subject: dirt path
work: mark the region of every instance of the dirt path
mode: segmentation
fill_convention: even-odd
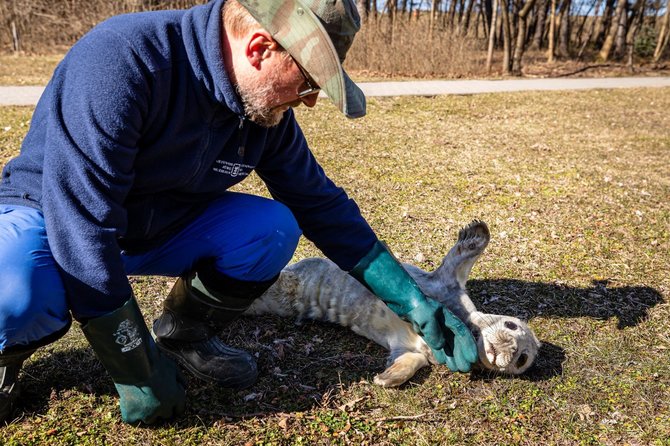
[[[408,95],[423,96],[430,96],[446,94],[472,94],[520,91],[565,90],[627,88],[645,88],[670,87],[670,77],[625,77],[620,78],[558,78],[536,79],[490,80],[420,81],[390,82],[363,82],[359,84],[367,96],[404,96]],[[43,90],[43,87],[27,86],[16,87],[8,86],[0,86],[0,105],[35,105]]]

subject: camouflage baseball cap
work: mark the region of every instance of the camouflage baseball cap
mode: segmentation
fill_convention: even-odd
[[[366,103],[364,94],[343,70],[342,64],[357,32],[360,28],[360,18],[353,0],[238,0],[259,23],[262,27],[266,29],[281,46],[287,50],[318,84],[336,106],[349,118],[357,118],[365,115]]]

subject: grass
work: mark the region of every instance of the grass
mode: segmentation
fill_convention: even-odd
[[[544,53],[529,51],[524,58],[524,75],[531,78],[555,77],[559,76],[582,77],[660,76],[670,76],[670,69],[666,64],[658,66],[643,63],[637,64],[633,71],[623,63],[592,64],[567,60],[550,63],[546,62]],[[42,55],[13,55],[0,52],[0,85],[10,85],[43,86],[49,81],[55,68],[65,53]],[[446,68],[441,72],[434,73],[429,70],[422,72],[420,77],[428,79],[461,78],[483,78],[498,79],[503,77],[499,71],[499,56],[496,54],[494,69],[490,74],[483,70],[484,62],[473,60],[485,58],[481,54],[473,59],[470,53],[459,53],[442,57],[450,61],[451,70]],[[361,60],[348,64],[348,74],[357,82],[376,82],[389,80],[402,81],[417,80],[417,73],[406,73],[402,70],[391,69],[387,72],[375,71],[368,68],[360,69],[368,66]],[[406,60],[400,66],[409,67]],[[383,53],[380,60],[384,60],[387,55]],[[421,60],[421,55],[415,55],[419,60]]]
[[[45,85],[51,77],[56,66],[63,57],[63,54],[45,55],[23,55],[19,56],[4,54],[0,54],[0,85]]]
[[[24,367],[25,396],[15,421],[0,430],[0,443],[8,445],[53,444],[199,444],[298,445],[302,444],[411,445],[445,444],[668,445],[670,436],[670,172],[670,88],[500,94],[455,97],[370,99],[368,117],[354,121],[342,119],[331,105],[321,100],[314,110],[298,110],[299,119],[315,153],[329,174],[355,198],[371,224],[401,259],[434,269],[454,241],[459,227],[476,217],[485,220],[492,230],[492,242],[473,270],[468,286],[474,301],[484,311],[525,317],[544,344],[536,365],[524,377],[510,378],[483,373],[453,374],[442,366],[423,370],[403,388],[390,391],[373,386],[370,379],[384,367],[386,353],[379,347],[340,328],[319,323],[295,327],[291,321],[271,317],[240,320],[222,335],[227,342],[257,353],[262,377],[254,388],[235,392],[190,380],[187,414],[173,422],[155,427],[133,427],[120,423],[114,387],[76,327],[63,339],[39,351]],[[14,155],[27,129],[32,108],[0,108],[0,163]],[[133,285],[148,321],[157,315],[171,283],[165,278],[133,278]],[[294,260],[319,254],[307,241],[300,246]],[[262,185],[253,177],[242,189],[265,194]]]

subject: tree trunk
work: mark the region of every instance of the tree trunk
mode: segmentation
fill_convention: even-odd
[[[357,0],[356,3],[357,9],[359,14],[361,18],[362,23],[363,23],[367,22],[369,11],[369,4],[368,0]]]
[[[512,60],[511,53],[511,27],[509,13],[509,7],[508,0],[501,0],[501,5],[503,29],[503,55],[502,68],[503,74],[508,75],[511,73],[511,64]]]
[[[540,0],[537,2],[536,13],[536,22],[533,40],[532,47],[539,50],[541,48],[545,29],[547,13],[547,0]]]
[[[563,1],[560,13],[559,44],[559,53],[562,58],[567,59],[570,57],[569,49],[570,45],[570,40],[571,20],[570,18],[571,0],[563,0]]]
[[[595,37],[594,42],[597,47],[602,47],[605,40],[606,36],[608,30],[611,25],[612,15],[614,8],[614,4],[615,0],[603,0],[605,3],[605,5],[602,16],[600,16],[596,29]]]
[[[621,59],[624,57],[626,48],[626,36],[629,25],[628,22],[628,4],[625,0],[625,6],[622,13],[619,17],[619,26],[617,27],[615,40],[614,55],[616,59]]]
[[[618,30],[619,24],[621,20],[621,15],[624,13],[626,5],[626,0],[618,0],[615,12],[611,22],[611,25],[604,42],[601,50],[599,54],[599,58],[603,61],[609,60],[610,54],[612,50],[614,43],[615,38]]]
[[[456,11],[458,1],[456,0],[451,0],[450,7],[448,15],[448,24],[450,29],[453,30],[454,25],[455,21]]]
[[[547,52],[548,62],[550,63],[554,62],[555,52],[555,42],[556,8],[556,0],[551,0],[550,21],[548,40],[548,48]]]
[[[523,0],[508,0],[508,11],[510,15],[510,42],[513,46],[513,41],[514,41],[517,34],[518,14],[519,9],[518,6],[518,2],[521,2]],[[510,51],[510,56],[512,56],[513,48],[512,45]],[[510,61],[510,67],[511,65],[511,59]]]
[[[581,46],[576,59],[581,60],[584,51],[590,41],[593,34],[596,26],[596,22],[595,17],[598,16],[600,4],[597,4],[596,7],[594,19],[592,20],[590,25],[589,25],[587,33],[581,44]]]
[[[583,40],[583,33],[587,22],[591,14],[591,12],[595,7],[595,12],[594,17],[598,15],[599,7],[599,0],[593,0],[589,8],[580,24],[578,29],[575,35],[575,41],[581,44]],[[592,23],[595,21],[591,20],[590,22]]]
[[[459,26],[457,26],[457,31],[460,27],[462,21],[465,7],[465,0],[457,0],[457,5],[456,9],[457,15],[456,14],[455,24]]]
[[[11,22],[11,26],[12,41],[13,51],[18,54],[21,50],[21,46],[20,42],[19,33],[17,28],[16,23],[13,19]]]
[[[488,25],[484,27],[489,26],[489,30],[486,34],[487,38],[490,31],[490,26],[492,22],[492,12],[493,4],[492,6],[493,0],[480,0],[480,10],[483,9],[483,13],[485,18],[484,23]]]
[[[633,10],[633,15],[631,16],[630,25],[626,38],[627,64],[632,73],[633,69],[634,44],[636,36],[644,19],[644,12],[646,4],[646,0],[637,0]]]
[[[462,36],[467,36],[469,30],[469,26],[472,12],[475,0],[469,0],[463,19],[461,22],[460,30],[459,34]]]
[[[407,9],[408,4],[408,0],[402,0],[401,6],[400,10],[402,15],[406,15],[408,12],[408,7]]]
[[[429,40],[432,41],[434,28],[435,28],[435,24],[438,11],[439,0],[432,0],[431,5],[430,15],[429,22]]]
[[[475,40],[479,40],[480,21],[482,22],[482,26],[484,33],[484,35],[485,39],[488,34],[487,33],[487,25],[484,19],[484,14],[483,10],[480,5],[477,10],[475,24],[474,23],[475,35]]]
[[[496,30],[497,26],[496,25],[497,22],[498,0],[493,0],[492,13],[492,18],[491,23],[489,28],[490,30],[488,45],[488,49],[486,67],[487,73],[489,73],[491,69],[492,61]]]
[[[535,0],[527,0],[526,4],[523,7],[518,14],[518,24],[516,42],[513,58],[512,67],[512,74],[516,76],[521,76],[521,63],[526,41],[526,29],[527,17],[535,2]]]
[[[666,3],[666,10],[658,38],[657,45],[655,49],[653,58],[654,62],[658,62],[660,58],[663,53],[665,48],[670,40],[670,1]]]
[[[392,49],[394,44],[395,30],[397,17],[396,19],[396,4],[395,0],[387,0],[386,7],[388,11],[390,22],[390,31],[389,44]]]

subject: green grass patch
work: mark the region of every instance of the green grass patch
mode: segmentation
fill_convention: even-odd
[[[298,117],[316,155],[328,173],[353,196],[375,229],[401,259],[429,269],[436,267],[454,241],[459,227],[477,217],[491,226],[492,243],[474,268],[468,287],[476,304],[487,312],[512,314],[527,319],[544,344],[536,364],[525,377],[509,378],[482,373],[452,374],[444,366],[423,370],[402,389],[388,390],[373,386],[370,379],[385,366],[385,350],[336,326],[318,324],[294,325],[292,321],[269,317],[237,321],[223,336],[227,342],[258,354],[261,377],[256,387],[242,391],[224,390],[190,379],[187,414],[172,423],[146,429],[121,424],[113,386],[76,326],[65,338],[39,352],[27,363],[22,377],[27,389],[15,421],[0,430],[1,444],[251,444],[262,445],[343,444],[502,444],[670,444],[670,273],[670,137],[670,89],[639,89],[633,90],[522,93],[430,98],[369,99],[369,116],[357,121],[344,120],[329,103],[321,100],[314,110],[298,109]],[[0,162],[15,155],[27,130],[33,108],[0,108]],[[164,278],[133,278],[133,286],[148,321],[156,316],[171,281]],[[310,243],[302,242],[294,260],[320,254]],[[256,177],[244,183],[241,190],[267,194]]]

